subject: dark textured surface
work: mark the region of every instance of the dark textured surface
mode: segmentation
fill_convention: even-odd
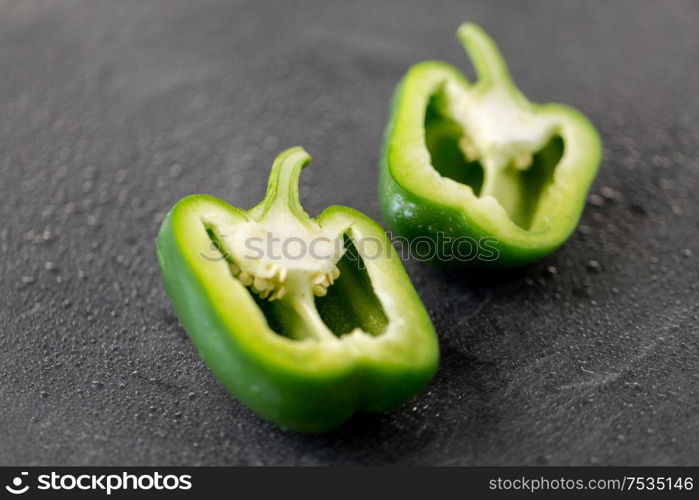
[[[699,292],[699,64],[699,5],[695,2],[355,2],[333,5],[328,2],[24,2],[0,1],[0,464],[696,464],[699,460],[698,336]],[[315,159],[302,178],[304,203],[312,214],[331,204],[347,204],[378,218],[375,190],[381,136],[392,88],[410,64],[428,58],[448,60],[472,72],[452,32],[466,18],[481,23],[501,45],[519,85],[533,100],[566,102],[584,111],[599,128],[605,144],[604,162],[580,228],[563,249],[543,262],[515,272],[466,277],[444,274],[412,261],[407,267],[439,331],[443,360],[440,372],[426,393],[389,415],[360,415],[331,435],[305,436],[279,431],[230,398],[207,371],[172,313],[157,272],[153,242],[163,213],[182,196],[194,192],[212,193],[245,208],[261,198],[274,154],[291,145],[303,144]]]

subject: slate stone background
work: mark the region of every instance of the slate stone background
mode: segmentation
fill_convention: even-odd
[[[699,460],[698,340],[699,288],[699,64],[699,4],[691,1],[376,2],[66,1],[0,1],[0,464],[102,464],[697,464]],[[212,193],[245,208],[261,199],[272,158],[285,147],[303,144],[315,158],[302,177],[303,202],[312,214],[333,203],[353,206],[379,219],[375,192],[381,136],[393,87],[411,64],[426,59],[444,59],[473,73],[453,33],[461,20],[480,22],[501,45],[517,82],[533,101],[562,101],[583,110],[599,128],[604,142],[604,162],[579,229],[561,251],[539,263],[515,272],[461,275],[440,273],[414,261],[406,266],[439,331],[443,359],[440,372],[425,393],[389,415],[360,415],[330,435],[305,436],[276,429],[230,398],[211,376],[181,329],[163,292],[156,266],[154,240],[162,216],[177,199],[194,192]]]

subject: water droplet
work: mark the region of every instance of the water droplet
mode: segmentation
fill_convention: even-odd
[[[62,179],[66,177],[68,173],[68,169],[66,165],[61,165],[57,170],[54,176],[58,179]]]
[[[278,144],[278,139],[274,136],[269,136],[264,139],[263,143],[263,147],[267,150],[275,150]]]
[[[622,197],[621,193],[615,189],[608,186],[602,186],[600,189],[600,193],[602,197],[608,200],[613,201],[621,201]]]
[[[116,171],[116,179],[117,183],[121,183],[124,182],[128,174],[128,170],[124,169]]]
[[[156,212],[153,216],[153,223],[158,224],[160,224],[163,220],[165,216],[165,213],[163,212]]]
[[[601,196],[597,194],[591,194],[588,198],[588,203],[593,206],[598,207],[602,207],[604,204],[604,198]]]
[[[180,164],[176,163],[170,167],[169,171],[169,175],[171,178],[175,178],[179,177],[182,171],[182,167]]]
[[[96,167],[95,167],[91,165],[84,168],[84,176],[89,179],[93,178],[96,172]]]
[[[600,268],[601,268],[600,263],[596,260],[593,259],[588,261],[587,266],[587,270],[591,272],[599,272]]]

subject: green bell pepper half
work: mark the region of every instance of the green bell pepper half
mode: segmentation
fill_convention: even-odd
[[[207,365],[230,393],[263,417],[283,427],[303,432],[321,432],[337,427],[357,410],[382,411],[393,409],[422,389],[431,379],[438,365],[439,350],[432,323],[385,232],[371,219],[350,207],[330,206],[315,219],[308,216],[299,202],[298,181],[301,170],[311,159],[299,146],[281,153],[274,162],[265,199],[247,212],[209,195],[191,195],[179,201],[164,219],[157,240],[157,254],[164,286],[177,315]]]
[[[470,22],[459,27],[457,35],[473,61],[478,80],[472,84],[455,68],[443,62],[427,61],[411,67],[398,86],[394,96],[381,159],[379,192],[383,217],[390,230],[410,240],[429,238],[442,248],[424,259],[445,267],[462,268],[476,263],[497,267],[511,267],[525,264],[545,256],[563,244],[575,228],[581,215],[589,188],[595,177],[601,157],[601,142],[595,129],[584,116],[572,108],[559,104],[533,104],[521,93],[512,80],[505,62],[496,45],[482,29]]]

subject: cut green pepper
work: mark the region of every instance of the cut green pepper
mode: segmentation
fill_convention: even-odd
[[[455,268],[478,262],[500,267],[510,267],[525,264],[549,254],[565,242],[578,223],[589,188],[596,174],[601,156],[601,145],[597,132],[587,119],[574,109],[560,104],[533,104],[523,95],[512,81],[505,62],[493,41],[476,25],[468,23],[459,27],[458,36],[473,61],[478,80],[470,84],[457,69],[443,62],[429,61],[412,66],[397,88],[385,137],[379,188],[383,217],[391,230],[411,240],[427,237],[443,247],[425,260]],[[470,251],[475,243],[479,252]]]
[[[298,191],[299,173],[311,158],[298,146],[280,154],[273,165],[265,200],[247,212],[209,195],[192,195],[178,202],[164,219],[157,241],[158,258],[165,288],[179,318],[206,363],[228,391],[263,417],[283,427],[305,432],[322,432],[337,426],[357,410],[384,411],[394,408],[426,386],[438,364],[438,346],[432,324],[388,237],[375,222],[354,209],[337,206],[326,208],[316,220],[309,217],[300,205]]]

